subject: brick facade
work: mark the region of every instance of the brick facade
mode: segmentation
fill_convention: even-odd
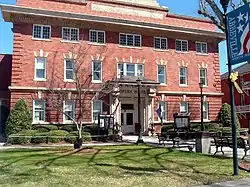
[[[126,3],[109,1],[110,0],[98,1],[93,0],[85,2],[81,1],[74,3],[74,1],[62,0],[55,1],[45,0],[17,0],[17,6],[38,9],[58,11],[66,11],[72,13],[78,13],[97,16],[104,18],[105,17],[156,24],[160,24],[185,29],[193,29],[192,32],[201,32],[204,34],[182,33],[181,29],[178,31],[170,30],[166,31],[141,27],[116,24],[103,23],[74,20],[69,21],[72,18],[46,17],[31,15],[27,16],[3,11],[4,17],[8,22],[10,13],[14,18],[14,44],[11,87],[11,109],[20,97],[26,98],[30,107],[32,108],[33,100],[38,98],[45,99],[46,92],[53,82],[53,87],[71,90],[75,88],[75,83],[64,83],[64,59],[74,47],[74,54],[83,56],[81,60],[84,61],[84,72],[83,76],[86,78],[92,75],[92,61],[97,59],[102,61],[102,78],[103,82],[115,79],[118,73],[117,67],[120,62],[144,65],[144,73],[146,78],[157,82],[157,65],[165,65],[166,69],[166,85],[157,86],[155,97],[152,100],[145,95],[145,101],[150,100],[148,107],[144,110],[145,115],[149,115],[152,107],[151,123],[158,123],[156,111],[158,105],[158,101],[165,101],[167,104],[167,117],[165,123],[173,122],[173,113],[180,111],[180,102],[186,100],[189,104],[189,112],[191,112],[191,120],[196,121],[200,120],[200,98],[199,77],[199,68],[207,68],[207,74],[208,86],[203,89],[205,99],[209,104],[209,121],[216,121],[221,104],[221,88],[219,66],[218,43],[224,38],[216,34],[216,29],[215,25],[208,21],[200,19],[186,17],[170,14],[164,8],[137,4],[133,6]],[[142,43],[141,47],[128,47],[119,45],[119,33],[125,33],[140,34],[142,39]],[[51,38],[48,40],[37,40],[32,38],[33,24],[44,24],[51,25]],[[90,91],[87,93],[85,119],[87,123],[92,123],[91,101],[94,94],[102,85],[89,82],[86,88]],[[46,57],[46,81],[38,81],[34,80],[35,67],[34,62],[36,56]],[[70,27],[79,28],[79,42],[72,43],[62,41],[62,27]],[[103,45],[94,44],[89,42],[89,29],[101,30],[106,31],[106,43]],[[58,114],[48,105],[46,108],[46,121],[62,123],[62,114]],[[160,50],[154,49],[154,37],[167,37],[168,50]],[[186,87],[179,86],[179,67],[186,66],[188,73],[187,79],[188,83]],[[188,40],[188,52],[177,52],[175,43],[177,39]],[[196,41],[207,42],[208,54],[197,54],[196,49]],[[127,14],[119,14],[119,12],[112,12],[101,9],[102,6],[111,6],[128,9]],[[104,98],[103,113],[111,113],[111,109],[112,98],[108,95]],[[133,15],[136,10],[139,11],[137,16]],[[205,32],[214,32],[214,36]],[[77,54],[78,50],[82,50],[82,54]],[[152,11],[159,14],[151,15]],[[163,17],[159,17],[162,13]]]

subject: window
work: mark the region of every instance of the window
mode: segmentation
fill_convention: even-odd
[[[64,113],[63,118],[64,122],[72,122],[72,119],[75,119],[75,102],[73,101],[67,100],[69,101],[64,101]]]
[[[72,60],[66,59],[65,62],[65,72],[64,77],[66,81],[74,81],[75,71],[75,62]]]
[[[176,51],[178,51],[187,52],[188,50],[188,41],[186,40],[176,40]]]
[[[199,75],[200,73],[199,77],[200,75],[200,83],[204,84],[203,85],[203,86],[207,86],[208,85],[207,74],[207,69],[203,68],[201,68],[200,71]]]
[[[188,113],[188,102],[181,102],[180,105],[180,112],[183,113]]]
[[[93,118],[92,118],[95,123],[99,122],[98,121],[98,115],[101,114],[102,114],[102,101],[98,100],[94,101],[93,100],[93,104],[92,108],[93,106],[92,115]]]
[[[73,28],[63,27],[62,30],[62,38],[63,40],[72,41],[79,41],[79,29],[77,28]]]
[[[185,67],[180,67],[180,80],[179,84],[182,85],[187,85],[187,68]]]
[[[50,39],[51,35],[51,26],[45,25],[33,25],[33,38],[40,39]]]
[[[99,43],[104,44],[106,42],[105,39],[105,31],[91,30],[89,32],[89,41],[95,43]]]
[[[128,46],[141,47],[141,35],[129,34],[121,34],[120,32],[120,40],[119,38],[120,42],[119,41],[120,45]]]
[[[93,61],[92,64],[92,69],[93,73],[92,71],[93,76],[92,77],[92,81],[95,82],[95,81],[97,82],[101,82],[102,80],[102,65],[101,61]]]
[[[167,117],[166,112],[166,102],[164,101],[159,101],[159,107],[161,107],[162,117],[163,120],[167,120],[166,115]]]
[[[154,48],[157,49],[167,50],[168,49],[167,38],[165,38],[155,37],[154,40]]]
[[[203,118],[204,120],[208,120],[209,118],[209,106],[208,102],[203,102]]]
[[[44,122],[45,120],[45,101],[41,100],[34,100],[33,103],[33,121],[36,122]]]
[[[35,57],[35,80],[45,80],[46,78],[46,58],[37,57],[36,59]]]
[[[166,84],[166,71],[165,66],[161,65],[158,65],[158,82],[161,84]]]
[[[123,63],[119,63],[118,66],[118,76],[144,76],[144,66],[143,64],[139,64]]]
[[[205,42],[196,42],[196,52],[199,53],[207,54],[208,53],[207,50],[207,43]]]

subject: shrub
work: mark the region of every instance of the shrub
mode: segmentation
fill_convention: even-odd
[[[78,131],[73,131],[71,132],[65,137],[65,141],[69,143],[73,143],[72,144],[77,140],[78,135]],[[83,142],[88,142],[92,141],[91,136],[91,134],[87,132],[82,132],[82,138]]]
[[[99,129],[98,125],[87,125],[83,127],[83,130],[84,132],[88,132],[92,135],[97,135],[98,133],[98,129]]]
[[[230,127],[222,127],[221,130],[222,136],[232,136],[232,128]],[[237,130],[236,134],[237,132],[237,136],[239,136],[239,131]]]
[[[64,130],[68,132],[77,131],[77,128],[75,124],[73,125],[66,125],[62,126],[61,130]]]
[[[32,128],[39,131],[40,132],[48,132],[54,130],[58,130],[58,127],[55,125],[34,125]]]
[[[229,104],[225,103],[222,106],[220,114],[221,121],[223,125],[223,127],[230,127],[232,126],[231,117],[231,106]],[[240,126],[240,124],[237,114],[235,114],[236,118],[236,125],[238,129]]]
[[[64,139],[69,133],[67,131],[61,130],[53,130],[49,132],[48,135],[49,135],[48,138],[48,142],[55,143],[57,143],[64,140]]]
[[[163,125],[161,129],[161,133],[165,133],[173,129],[174,128],[173,124],[169,124],[167,125]]]
[[[20,99],[15,105],[13,109],[8,117],[6,124],[6,132],[5,130],[6,135],[16,134],[23,130],[30,130],[32,126],[32,118],[31,113],[29,109],[25,100],[26,99]]]
[[[37,133],[33,136],[33,137],[31,141],[31,143],[37,144],[42,143],[48,143],[47,140],[49,134],[47,133],[49,132],[42,132],[44,133],[39,132]]]
[[[29,130],[27,131],[22,131],[19,133],[10,135],[8,138],[8,143],[15,144],[24,144],[31,143],[31,141],[33,137],[38,131],[34,130]]]
[[[223,124],[217,123],[206,123],[205,122],[204,127],[206,131],[211,131],[212,132],[220,130],[220,129],[222,125]]]

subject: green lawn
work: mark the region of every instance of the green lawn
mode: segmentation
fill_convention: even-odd
[[[158,187],[162,186],[177,187],[181,187],[190,186],[198,184],[204,184],[236,178],[232,176],[232,159],[208,156],[195,153],[183,152],[177,151],[173,149],[159,148],[144,146],[110,146],[108,147],[100,147],[86,148],[77,151],[70,148],[32,149],[9,149],[0,151],[0,186],[24,186],[35,187],[46,186],[50,187],[54,186],[58,187],[65,186],[82,186],[121,187],[130,186],[134,187],[141,186],[153,186]],[[246,177],[247,173],[241,172],[239,177]]]

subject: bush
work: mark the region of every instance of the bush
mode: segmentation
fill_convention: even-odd
[[[225,103],[222,106],[220,114],[221,121],[223,125],[223,127],[230,127],[232,126],[231,115],[231,106],[229,104]],[[236,118],[236,125],[238,129],[240,126],[240,124],[237,114],[235,114]]]
[[[57,143],[63,141],[65,137],[69,134],[67,131],[61,130],[53,130],[49,132],[48,135],[48,142],[55,143]]]
[[[75,124],[73,125],[66,125],[62,126],[61,130],[64,130],[68,132],[77,131],[77,128]]]
[[[54,130],[58,130],[58,127],[55,125],[34,125],[32,128],[39,131],[40,132],[48,132]]]
[[[173,129],[174,128],[173,124],[169,124],[167,125],[163,125],[161,129],[161,133],[165,133]]]
[[[31,143],[37,144],[42,143],[48,143],[47,140],[49,134],[47,133],[49,132],[45,132],[41,133],[36,133],[33,137],[31,141]]]
[[[8,143],[15,144],[24,144],[31,143],[31,141],[33,137],[38,131],[34,130],[29,130],[27,131],[22,131],[19,133],[10,135],[8,138]]]
[[[220,130],[220,129],[222,126],[222,124],[218,123],[205,123],[204,125],[205,131],[209,131],[214,132]]]
[[[29,109],[25,100],[26,99],[20,99],[15,105],[13,109],[8,117],[6,124],[6,132],[5,130],[6,135],[16,134],[23,130],[30,130],[32,126],[32,118],[31,113]]]
[[[221,131],[222,136],[232,136],[232,128],[230,127],[223,127],[222,126]],[[240,134],[238,130],[236,130],[238,131],[236,132],[238,137]]]
[[[92,135],[97,135],[98,133],[98,129],[99,129],[98,125],[87,125],[83,127],[83,130],[84,132],[88,132]]]
[[[69,143],[73,143],[72,144],[77,140],[78,136],[78,131],[73,131],[71,132],[65,137],[65,141]],[[91,136],[91,134],[87,132],[82,132],[82,138],[83,142],[90,142],[92,141]]]

